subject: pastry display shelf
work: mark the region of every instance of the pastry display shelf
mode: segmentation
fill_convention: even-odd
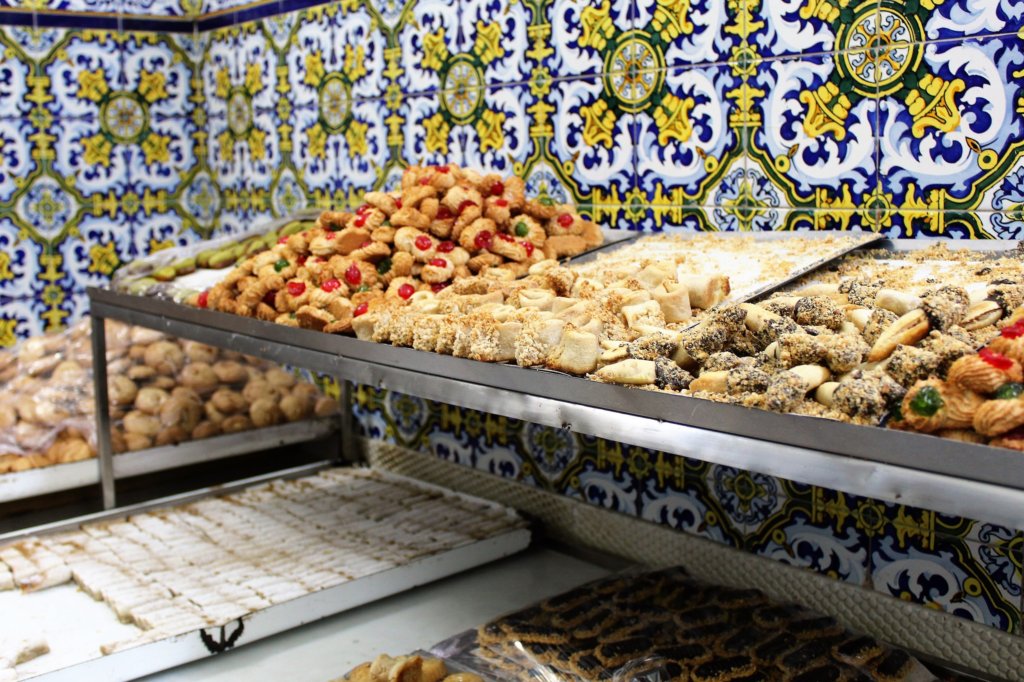
[[[59,681],[133,679],[195,661],[260,640],[513,555],[529,547],[532,532],[524,527],[512,527],[498,534],[418,558],[401,565],[269,606],[237,619],[222,627],[201,629],[137,645],[101,656],[99,646],[138,634],[138,630],[119,621],[113,611],[100,604],[70,583],[34,593],[0,592],[0,608],[11,614],[28,614],[32,628],[23,620],[6,623],[20,634],[29,631],[51,642],[51,653],[24,666],[25,679]],[[258,484],[312,475],[332,465],[328,460],[104,512],[0,535],[0,543],[76,529],[84,524],[113,520],[153,510],[195,502],[209,497],[239,491]],[[483,504],[493,503],[457,493],[445,492]],[[439,490],[444,489],[417,481],[418,487]],[[404,478],[389,473],[389,478]]]
[[[127,478],[262,451],[273,448],[320,439],[338,431],[338,418],[319,418],[208,438],[115,455],[112,460],[114,478]],[[97,484],[101,482],[100,464],[98,458],[4,474],[0,474],[0,504],[4,503]]]
[[[552,371],[485,363],[332,335],[177,304],[168,300],[148,299],[92,288],[89,292],[95,326],[107,317],[328,374],[353,383],[375,386],[454,405],[618,441],[860,495],[1003,524],[1010,527],[1024,527],[1024,457],[1014,451],[953,441],[926,435],[853,425],[824,419],[775,413],[682,396],[599,383]],[[882,243],[893,251],[920,248],[920,240],[893,240]],[[351,424],[344,420],[341,441],[351,440]],[[1004,249],[1014,248],[1016,243],[1002,243]]]

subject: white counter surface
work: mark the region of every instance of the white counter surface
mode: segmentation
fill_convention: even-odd
[[[248,645],[227,653],[147,677],[145,682],[254,682],[287,680],[291,682],[326,682],[338,678],[363,661],[370,660],[380,653],[395,655],[429,647],[438,641],[543,598],[608,574],[608,568],[546,548],[537,548],[483,567]]]

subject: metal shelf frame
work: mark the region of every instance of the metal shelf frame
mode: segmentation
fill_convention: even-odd
[[[328,374],[348,383],[372,385],[428,399],[595,436],[901,504],[916,506],[1019,528],[1024,527],[1024,456],[1010,450],[962,443],[926,435],[846,424],[824,419],[772,413],[688,397],[627,388],[550,371],[486,363],[332,335],[181,305],[168,300],[143,298],[90,287],[96,353],[103,354],[102,320],[110,318]],[[356,452],[351,410],[347,410],[342,423],[342,452]],[[114,480],[109,454],[102,469],[105,493]],[[921,244],[899,244],[895,250],[917,249]],[[97,404],[105,404],[97,383]],[[97,382],[106,379],[97,371]]]
[[[333,432],[344,432],[349,418],[325,417],[208,438],[115,455],[111,443],[111,422],[107,381],[105,317],[120,319],[117,315],[103,315],[102,312],[91,315],[91,335],[95,404],[98,476],[84,484],[100,482],[104,509],[116,508],[116,480],[165,470],[223,459],[273,448],[322,438]],[[235,348],[231,343],[212,344],[229,349]],[[348,396],[343,394],[343,404],[347,404]]]

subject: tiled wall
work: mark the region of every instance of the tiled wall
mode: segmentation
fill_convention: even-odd
[[[392,442],[445,460],[636,517],[931,608],[1016,634],[1022,634],[1022,551],[1024,536],[1019,530],[885,502],[564,431],[361,386],[355,393],[363,435]]]
[[[235,230],[304,205],[350,204],[367,188],[393,185],[403,164],[445,160],[527,176],[531,191],[571,200],[600,222],[627,229],[871,229],[897,235],[1016,238],[1024,227],[1024,4],[1010,0],[414,0],[359,0],[244,3],[234,0],[6,0],[0,10],[3,79],[0,85],[0,238],[0,345],[82,313],[81,287],[104,279],[113,265],[167,243],[195,240],[217,228]]]
[[[83,314],[82,287],[103,281],[117,264],[166,245],[196,240],[218,230],[237,230],[300,207],[351,204],[366,189],[394,185],[404,164],[449,161],[526,176],[532,192],[575,202],[598,221],[625,229],[870,229],[898,236],[1019,238],[1024,227],[1024,4],[1011,0],[506,0],[360,0],[247,3],[235,0],[5,0],[0,12],[0,346]],[[363,387],[358,394],[365,432],[475,467],[1013,632],[1021,632],[1021,532],[520,423]]]

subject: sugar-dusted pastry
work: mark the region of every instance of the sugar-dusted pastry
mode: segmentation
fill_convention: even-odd
[[[901,412],[903,418],[909,426],[915,430],[929,433],[943,429],[953,429],[970,428],[974,423],[976,414],[986,399],[974,392],[959,388],[937,379],[927,379],[914,384],[903,398]]]
[[[550,352],[546,362],[548,368],[574,374],[584,374],[595,371],[599,349],[598,337],[592,333],[578,330],[572,325],[567,325],[564,330],[558,343]]]

